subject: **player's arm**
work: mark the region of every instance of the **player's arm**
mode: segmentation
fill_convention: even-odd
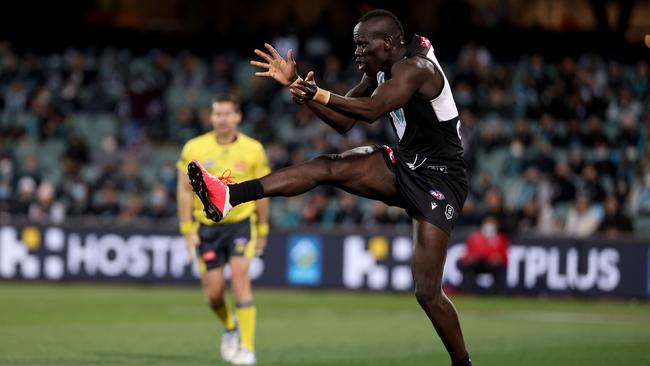
[[[427,79],[427,69],[421,65],[417,59],[407,59],[399,61],[393,65],[391,72],[393,77],[376,88],[370,97],[359,97],[341,96],[319,88],[315,84],[299,80],[292,87],[308,98],[327,107],[347,114],[357,119],[371,123],[390,112],[405,105],[411,97],[417,93]]]
[[[340,112],[312,100],[307,100],[306,103],[307,107],[323,121],[331,127],[341,134],[343,134],[350,130],[356,123],[358,119],[351,114]],[[375,86],[368,77],[364,74],[360,82],[345,95],[348,97],[358,97],[367,96],[371,93]],[[299,103],[305,100],[300,98],[302,97],[295,94],[292,89],[292,93]],[[310,80],[310,75],[305,79],[308,83]]]
[[[177,212],[180,222],[179,226],[181,234],[185,237],[185,241],[188,252],[189,259],[191,260],[195,257],[195,252],[194,248],[199,244],[199,239],[195,224],[192,219],[192,208],[193,192],[187,174],[179,169],[177,172]]]
[[[267,70],[254,73],[258,76],[272,78],[285,87],[289,87],[298,81],[302,81],[298,75],[296,69],[296,63],[293,57],[292,50],[288,50],[286,60],[269,44],[265,44],[268,53],[255,49],[253,53],[262,58],[264,62],[254,60],[250,61],[251,65]],[[342,134],[346,132],[354,126],[358,119],[355,115],[342,111],[338,111],[332,108],[325,108],[317,103],[307,102],[312,98],[305,98],[298,95],[294,95],[294,100],[301,104],[306,104],[321,119],[337,131]],[[351,97],[358,97],[370,94],[375,85],[364,75],[360,83],[346,94]],[[313,84],[313,73],[309,73],[306,79],[308,83]]]

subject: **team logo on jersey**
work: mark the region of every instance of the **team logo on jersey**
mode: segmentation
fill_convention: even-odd
[[[418,164],[418,154],[416,154],[416,155],[413,162],[412,163],[406,162],[406,164],[409,169],[414,171],[415,170],[421,166],[426,162],[427,158],[425,158],[420,162]]]
[[[454,214],[454,208],[449,204],[447,204],[445,210],[445,215],[448,220],[452,219],[452,218]]]
[[[434,202],[431,202],[431,209],[432,211],[436,209],[438,206],[438,204]]]
[[[425,48],[427,48],[431,47],[431,42],[425,37],[420,37],[420,45]]]
[[[445,200],[445,195],[441,192],[437,190],[430,190],[430,192],[429,192],[432,196],[438,200]]]

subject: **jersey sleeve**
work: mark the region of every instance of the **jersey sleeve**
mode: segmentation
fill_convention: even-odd
[[[270,173],[270,169],[265,151],[261,143],[256,150],[256,155],[253,172],[253,176],[256,178],[260,178]]]

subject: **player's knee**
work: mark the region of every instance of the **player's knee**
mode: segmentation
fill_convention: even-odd
[[[208,294],[208,302],[209,306],[213,309],[218,309],[224,306],[224,300],[223,293],[219,294]]]
[[[324,154],[326,155],[321,155],[313,159],[313,161],[319,163],[321,170],[324,175],[329,177],[333,175],[336,164],[337,161],[341,158],[341,154]]]
[[[425,306],[430,307],[439,305],[443,303],[443,298],[441,290],[437,290],[433,288],[416,288],[415,296],[419,304],[424,307]]]

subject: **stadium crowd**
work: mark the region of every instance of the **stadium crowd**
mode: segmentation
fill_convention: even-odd
[[[234,92],[242,101],[244,117],[241,129],[264,143],[273,170],[327,153],[337,152],[368,143],[395,143],[389,121],[356,127],[343,137],[330,129],[308,110],[292,103],[288,92],[261,78],[255,78],[247,56],[229,50],[209,57],[183,52],[174,55],[157,49],[141,55],[127,49],[71,49],[58,53],[43,54],[14,51],[9,43],[0,43],[0,223],[25,217],[36,223],[61,223],[67,220],[104,224],[146,225],[175,220],[175,164],[184,141],[209,129],[210,99],[217,93]],[[610,236],[628,233],[647,233],[650,222],[650,78],[647,61],[627,65],[589,53],[576,58],[545,60],[540,54],[526,55],[516,60],[498,60],[480,45],[467,44],[456,58],[440,54],[460,111],[465,155],[471,179],[470,193],[459,224],[478,226],[485,215],[497,216],[501,229],[508,234],[589,236],[598,231]],[[373,229],[386,225],[408,226],[408,217],[398,209],[323,187],[303,196],[272,201],[271,217],[273,228],[290,229],[302,224]],[[274,40],[280,50],[295,48],[301,71],[317,70],[317,83],[343,94],[360,78],[350,62],[331,55],[332,46],[326,38],[315,36],[299,46],[294,37]]]

